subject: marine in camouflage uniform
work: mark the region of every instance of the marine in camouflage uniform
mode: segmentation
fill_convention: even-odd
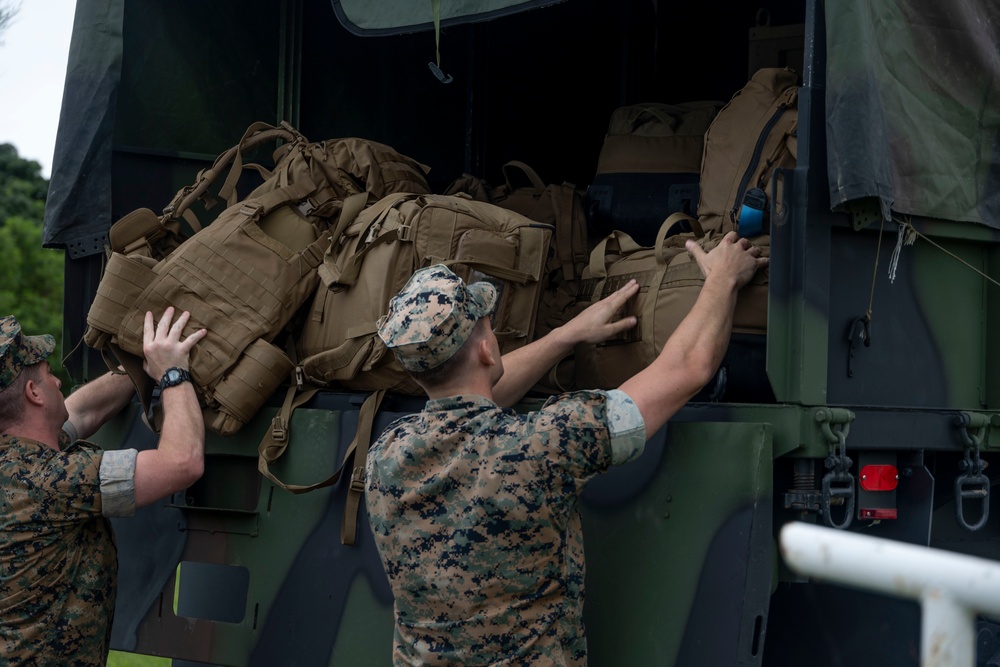
[[[134,391],[128,376],[109,374],[93,381],[64,401],[59,391],[61,384],[44,361],[54,350],[53,336],[25,336],[15,317],[0,318],[0,654],[5,665],[105,666],[107,659],[117,587],[117,553],[109,517],[131,516],[137,507],[162,490],[158,484],[147,480],[137,502],[137,450],[105,450],[77,438],[78,427],[88,435],[127,404]],[[163,360],[186,360],[190,346],[168,339],[165,333],[156,341],[162,345],[150,367],[160,370]],[[145,475],[161,473],[148,470],[158,463],[145,452]]]
[[[395,595],[395,661],[400,664],[470,664],[465,656],[489,656],[512,665],[581,665],[586,661],[586,643],[583,626],[584,552],[577,498],[588,480],[611,465],[624,463],[640,455],[645,441],[645,429],[635,404],[622,391],[567,394],[552,400],[536,413],[518,414],[477,395],[430,400],[423,412],[396,421],[369,452],[368,507],[371,525]]]
[[[104,664],[102,658],[108,653],[116,590],[117,554],[110,525],[105,517],[131,515],[135,509],[130,475],[134,470],[136,450],[104,452],[84,442],[71,445],[64,451],[57,451],[34,440],[0,434],[0,485],[4,489],[0,527],[0,645],[6,658],[31,664]],[[123,479],[109,479],[108,470],[117,469]],[[77,656],[66,663],[67,656]]]
[[[396,625],[394,647],[395,664],[472,664],[471,655],[511,665],[581,665],[587,660],[583,622],[584,553],[577,499],[587,481],[613,464],[629,462],[640,454],[646,440],[643,419],[631,398],[618,391],[577,392],[552,399],[540,411],[522,415],[475,394],[430,399],[423,412],[397,420],[368,452],[367,505],[371,526],[395,596]],[[379,334],[407,370],[419,373],[444,363],[463,346],[476,324],[494,308],[497,292],[486,282],[466,286],[451,271],[439,266],[417,273],[394,301]]]
[[[575,343],[597,343],[635,324],[635,317],[615,321],[615,313],[639,290],[634,281],[586,310],[562,329],[499,359],[499,347],[487,324],[498,295],[492,285],[484,282],[466,285],[443,265],[419,270],[393,300],[379,328],[380,338],[430,396],[423,411],[394,421],[371,448],[366,462],[366,505],[375,541],[395,598],[394,665],[438,665],[585,666],[587,654],[583,616],[585,564],[578,498],[588,480],[612,465],[627,463],[641,455],[648,429],[655,432],[714,375],[727,346],[737,291],[766,260],[746,241],[729,234],[712,253],[687,245],[707,277],[702,295],[654,363],[618,390],[576,392],[551,398],[540,410],[524,414],[500,406],[515,402]]]
[[[89,443],[72,443],[74,427],[68,420],[59,438],[59,450],[33,439],[0,433],[0,650],[10,663],[47,665],[102,664],[109,650],[110,624],[116,593],[117,554],[107,516],[126,516],[134,513],[133,475],[137,451],[125,450],[105,453]],[[0,390],[10,389],[25,367],[43,362],[55,349],[53,336],[24,336],[15,317],[0,319]]]

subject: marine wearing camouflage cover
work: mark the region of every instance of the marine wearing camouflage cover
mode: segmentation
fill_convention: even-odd
[[[50,335],[26,336],[22,334],[20,325],[14,316],[7,316],[0,319],[0,390],[7,388],[18,376],[24,367],[37,363],[45,359],[53,352],[55,345],[54,338]]]
[[[367,507],[374,537],[395,597],[394,665],[585,665],[587,652],[583,622],[584,556],[578,497],[588,480],[611,465],[632,461],[642,453],[646,430],[636,404],[623,391],[585,391],[552,398],[539,412],[520,414],[475,395],[429,400],[424,411],[393,422],[372,448],[367,459]]]
[[[443,265],[434,265],[415,272],[397,295],[391,300],[388,313],[380,325],[379,335],[388,348],[392,349],[403,367],[409,371],[431,370],[450,359],[462,346],[470,335],[477,321],[492,312],[497,298],[496,288],[488,282],[477,282],[466,286],[460,277]]]
[[[103,667],[107,659],[117,583],[117,552],[110,523],[104,517],[131,515],[135,510],[134,485],[136,450],[119,450],[105,453],[95,445],[75,441],[75,428],[67,422],[68,431],[60,433],[59,448],[7,433],[0,434],[0,641],[0,656],[4,665],[62,665]],[[25,367],[43,361],[55,347],[51,336],[23,336],[14,317],[0,318],[0,390],[7,389]]]

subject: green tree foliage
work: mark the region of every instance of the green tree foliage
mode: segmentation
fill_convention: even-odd
[[[54,370],[63,379],[64,387],[68,390],[71,384],[61,362],[64,352],[61,344],[63,297],[63,251],[42,248],[42,228],[48,181],[41,176],[41,167],[36,161],[21,159],[14,147],[8,144],[0,144],[0,267],[0,315],[15,314],[27,334],[52,333],[57,339],[56,351],[49,360]]]
[[[44,215],[44,208],[49,182],[41,176],[41,167],[38,162],[21,158],[15,147],[9,144],[0,144],[0,221],[13,217],[23,217],[41,222]]]

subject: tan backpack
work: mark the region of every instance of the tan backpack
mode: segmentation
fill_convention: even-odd
[[[293,250],[264,232],[259,222],[278,207],[302,200],[294,189],[274,191],[259,199],[249,199],[226,209],[215,222],[190,238],[155,265],[143,256],[112,254],[88,315],[87,344],[112,353],[115,361],[124,365],[140,392],[144,408],[150,406],[152,388],[142,369],[143,318],[147,310],[159,315],[169,306],[192,313],[187,332],[205,327],[210,333],[192,350],[190,368],[205,414],[207,428],[224,435],[236,433],[291,374],[293,365],[281,348],[271,343],[314,289],[318,279],[316,270],[331,239],[327,232],[315,234],[313,241],[301,249]],[[153,426],[159,430],[158,417]]]
[[[212,167],[199,173],[195,185],[181,190],[159,218],[146,208],[128,215],[111,227],[112,251],[89,313],[84,342],[103,352],[110,368],[122,364],[134,382],[145,408],[151,406],[154,384],[142,370],[142,330],[145,311],[160,313],[169,305],[192,312],[188,332],[204,327],[210,332],[192,352],[191,371],[209,429],[226,436],[239,430],[282,383],[289,381],[295,365],[283,348],[287,326],[319,282],[317,269],[333,239],[341,212],[351,220],[372,196],[386,194],[386,188],[427,189],[423,166],[378,143],[349,138],[312,144],[288,125],[277,128],[258,123],[250,127],[239,144],[220,156]],[[190,209],[194,201],[206,202],[208,209],[215,197],[232,200],[241,174],[251,167],[265,179],[245,200],[230,204],[212,223],[204,227]],[[276,151],[277,163],[272,170],[242,162],[248,149],[276,138],[290,140]],[[218,194],[209,196],[208,189],[229,168]],[[187,239],[181,220],[193,227]],[[158,431],[158,413],[151,424]]]
[[[423,394],[376,335],[378,320],[387,312],[389,302],[417,269],[436,263],[447,264],[466,281],[489,280],[497,286],[501,299],[492,320],[504,354],[532,341],[537,305],[553,228],[494,205],[457,196],[398,194],[387,196],[362,212],[328,251],[319,272],[322,281],[295,343],[306,379],[315,384],[367,391],[381,389],[412,394]]]
[[[285,121],[278,127],[259,122],[251,125],[237,144],[218,156],[211,167],[199,171],[193,184],[180,189],[159,215],[147,208],[140,208],[124,216],[112,226],[109,236],[111,250],[127,255],[144,255],[158,260],[164,258],[185,240],[212,222],[221,210],[238,202],[238,186],[247,172],[255,172],[264,181],[245,198],[255,199],[276,189],[297,185],[311,192],[293,207],[278,207],[259,224],[291,247],[302,246],[310,240],[309,226],[321,231],[337,220],[343,203],[353,194],[372,192],[379,196],[393,192],[429,192],[426,176],[429,168],[383,144],[359,138],[345,138],[313,143]],[[247,159],[261,149],[278,141],[284,142],[273,152],[274,167],[270,169]],[[225,206],[213,211],[221,201]]]
[[[603,344],[578,346],[576,357],[577,386],[589,388],[613,389],[648,366],[657,356],[667,340],[694,305],[704,283],[704,278],[696,262],[685,249],[685,241],[694,237],[706,252],[715,247],[721,236],[718,232],[709,232],[700,238],[696,233],[666,234],[677,220],[671,216],[661,226],[653,247],[642,247],[624,232],[614,232],[601,240],[595,248],[585,274],[583,294],[592,302],[598,301],[624,285],[630,278],[637,278],[641,290],[627,305],[622,317],[633,315],[638,318],[638,325]],[[734,319],[733,332],[764,334],[767,324],[768,273],[766,268],[757,273],[748,285],[739,292]],[[769,236],[761,236],[751,240],[763,250],[762,256],[769,256]]]
[[[579,283],[592,248],[584,206],[584,193],[571,183],[546,184],[532,167],[521,161],[510,161],[503,165],[504,184],[492,188],[481,179],[467,174],[456,180],[446,189],[446,194],[465,193],[475,199],[517,212],[533,220],[552,225],[554,232],[540,294],[533,338],[541,338],[571,319],[586,306],[578,298]],[[574,389],[573,359],[571,355],[548,371],[543,379],[531,391],[541,394],[553,394]]]
[[[641,243],[651,243],[661,222],[671,213],[680,212],[694,215],[698,201],[698,184],[704,145],[704,136],[722,104],[714,101],[698,101],[675,104],[655,103],[637,104],[619,107],[612,113],[599,156],[594,178],[586,192],[586,212],[594,232],[604,235],[614,230],[624,231]]]
[[[797,73],[787,68],[766,68],[758,71],[717,115],[706,133],[699,185],[700,195],[696,216],[705,231],[740,231],[741,236],[753,237],[766,232],[770,204],[782,201],[779,192],[780,180],[774,178],[776,169],[795,167],[797,151]]]
[[[546,184],[532,167],[523,162],[514,160],[504,164],[502,168],[505,181],[502,185],[491,187],[482,179],[466,174],[453,182],[445,191],[445,195],[468,194],[473,200],[487,202],[518,213],[532,220],[551,225],[554,231],[547,268],[548,272],[560,271],[562,281],[579,280],[588,261],[591,248],[584,209],[584,193],[570,182]]]

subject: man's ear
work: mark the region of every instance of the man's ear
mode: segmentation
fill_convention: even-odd
[[[38,389],[37,383],[32,379],[28,379],[25,384],[24,389],[24,394],[27,401],[36,405],[41,405],[43,402],[43,398],[41,393]]]
[[[490,345],[489,340],[485,338],[481,338],[477,343],[476,346],[477,356],[481,364],[488,366],[494,366],[497,362]]]

